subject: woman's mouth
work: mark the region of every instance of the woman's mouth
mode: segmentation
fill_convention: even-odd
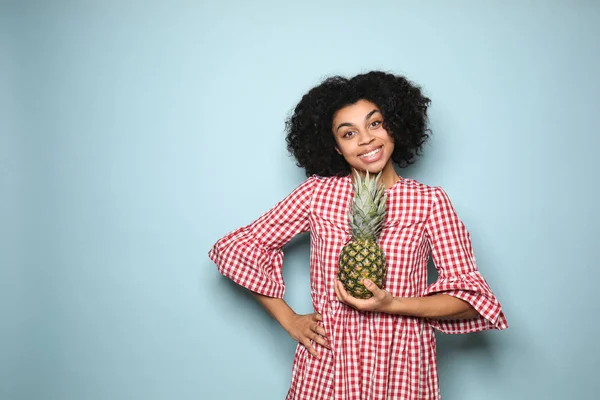
[[[383,145],[367,153],[360,154],[358,157],[363,161],[368,162],[374,162],[379,160],[382,154]]]

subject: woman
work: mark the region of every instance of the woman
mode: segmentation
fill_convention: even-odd
[[[299,344],[294,359],[292,380],[287,399],[357,399],[439,399],[434,328],[446,333],[465,333],[490,329],[505,329],[507,325],[501,306],[477,268],[468,231],[458,217],[444,191],[398,175],[393,164],[403,167],[413,163],[428,137],[427,108],[430,102],[417,86],[400,76],[375,71],[349,78],[331,77],[309,91],[300,101],[287,123],[287,143],[299,166],[305,168],[308,178],[288,196],[254,222],[227,235],[217,242],[209,254],[222,274],[252,291],[263,306]],[[352,169],[360,174],[380,174],[387,197],[387,214],[378,242],[386,256],[387,270],[385,285],[380,288],[367,279],[362,282],[373,295],[369,300],[351,297],[337,277],[340,251],[351,238],[348,222],[348,207],[354,195]],[[282,247],[297,234],[306,231],[311,233],[310,277],[314,314],[298,315],[283,301],[284,285],[281,271],[283,259]],[[427,263],[431,255],[438,271],[438,281],[427,286]]]

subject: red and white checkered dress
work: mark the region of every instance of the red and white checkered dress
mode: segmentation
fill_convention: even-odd
[[[222,274],[250,290],[267,296],[282,298],[284,294],[282,247],[298,233],[310,230],[311,242],[310,271],[311,290],[314,309],[323,316],[323,322],[332,350],[314,344],[322,356],[320,360],[311,356],[303,345],[299,344],[296,351],[288,400],[316,400],[325,399],[348,400],[400,399],[411,400],[440,399],[434,328],[446,333],[458,334],[491,329],[505,329],[507,325],[501,306],[477,268],[468,231],[457,216],[445,192],[440,187],[431,187],[403,177],[388,191],[388,214],[379,242],[386,255],[388,264],[385,287],[395,297],[410,297],[445,293],[468,301],[482,316],[470,320],[446,321],[358,311],[338,301],[334,291],[338,257],[343,246],[351,239],[347,216],[353,189],[350,176],[325,178],[313,176],[300,185],[287,197],[253,223],[228,234],[217,242],[209,254]],[[427,287],[427,264],[431,254],[438,271],[438,281]]]

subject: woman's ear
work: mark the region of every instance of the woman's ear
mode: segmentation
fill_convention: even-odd
[[[335,148],[336,152],[340,155],[342,155],[342,153],[339,149],[338,146],[335,146]]]

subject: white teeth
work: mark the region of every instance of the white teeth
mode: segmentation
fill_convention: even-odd
[[[381,151],[382,148],[381,147],[379,148],[374,150],[368,153],[363,154],[359,157],[363,158],[367,158],[372,156],[376,154]]]

